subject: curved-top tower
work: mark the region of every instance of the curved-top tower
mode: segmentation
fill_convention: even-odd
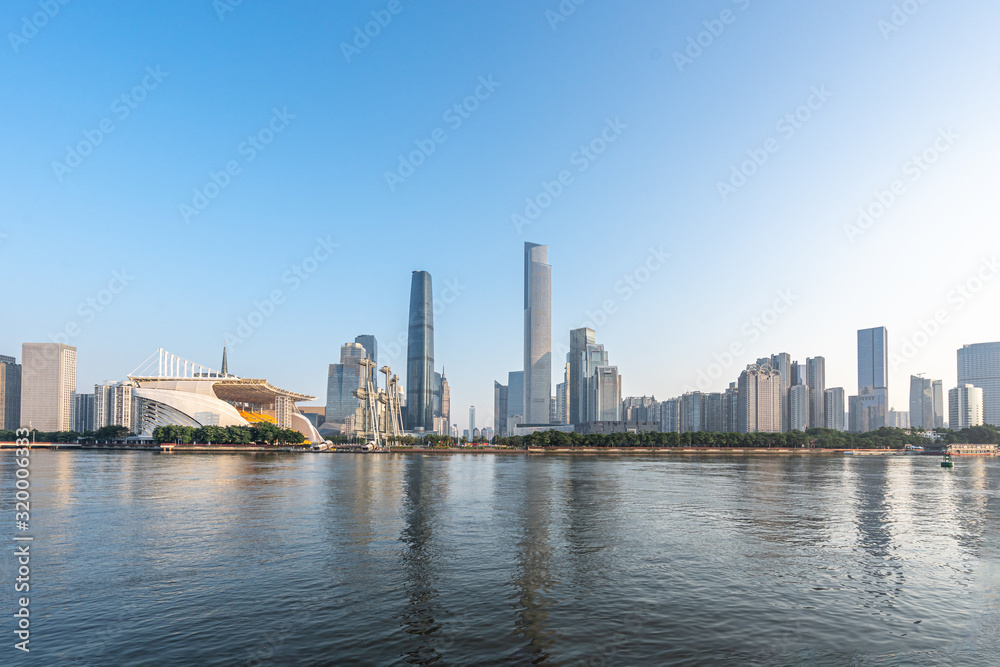
[[[551,267],[548,263],[548,246],[525,242],[524,250],[524,421],[530,424],[548,424],[550,420],[551,384]]]
[[[433,401],[433,301],[431,277],[427,271],[413,271],[411,282],[407,351],[406,426],[406,430],[421,429],[428,432],[434,432]]]

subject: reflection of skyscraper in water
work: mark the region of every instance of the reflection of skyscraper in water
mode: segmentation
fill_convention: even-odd
[[[439,575],[434,565],[442,556],[435,549],[433,528],[439,503],[438,490],[446,488],[448,481],[445,469],[429,470],[427,461],[423,456],[407,457],[404,478],[403,518],[405,522],[399,539],[405,545],[401,566],[405,572],[407,603],[401,615],[402,630],[416,643],[404,653],[404,661],[430,664],[443,658],[438,649],[441,643],[437,636],[442,630],[441,619],[447,615],[440,602],[438,590]]]
[[[527,640],[529,644],[520,650],[517,658],[524,658],[534,664],[545,660],[554,644],[556,633],[548,627],[549,608],[554,602],[551,592],[558,582],[553,578],[552,569],[553,550],[550,534],[552,496],[555,486],[546,465],[527,465],[524,470],[526,500],[519,508],[522,525],[516,560],[516,570],[511,584],[516,590],[518,598],[518,610],[515,622],[515,634]]]
[[[886,473],[893,461],[885,459],[866,467],[854,478],[854,490],[856,501],[854,511],[858,544],[865,556],[856,564],[865,586],[864,594],[872,597],[867,602],[874,607],[884,607],[894,604],[892,591],[904,583],[904,569],[894,562],[899,560],[891,530],[894,520],[887,496],[895,492],[894,485]]]
[[[405,422],[407,430],[421,430],[429,432],[434,431],[433,378],[434,355],[433,302],[431,275],[425,271],[414,271],[412,275],[409,311],[407,354],[406,403]]]

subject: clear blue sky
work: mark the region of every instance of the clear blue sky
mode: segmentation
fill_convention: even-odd
[[[271,2],[248,0],[222,13],[228,2],[70,2],[46,18],[37,0],[8,0],[0,10],[0,90],[0,259],[3,301],[0,352],[19,356],[22,341],[47,341],[68,328],[79,351],[79,388],[126,375],[157,347],[217,367],[224,337],[277,289],[283,302],[229,353],[231,371],[325,398],[326,368],[356,334],[375,333],[394,368],[403,376],[406,350],[392,358],[391,340],[405,330],[411,270],[429,270],[438,296],[451,280],[458,295],[436,317],[436,361],[452,382],[453,420],[464,427],[472,403],[480,424],[492,421],[492,383],[522,365],[522,245],[526,241],[548,244],[553,273],[554,378],[571,330],[611,300],[614,311],[596,331],[624,378],[625,395],[676,396],[721,354],[726,372],[703,388],[719,391],[756,357],[787,350],[794,358],[827,357],[827,385],[856,389],[855,331],[885,324],[898,362],[890,378],[890,402],[906,410],[909,373],[924,372],[954,387],[957,346],[1000,339],[999,276],[984,261],[998,252],[996,177],[1000,5],[969,1],[910,3],[915,13],[894,15],[894,2],[612,2],[588,0],[557,22],[558,2]],[[520,230],[510,220],[565,169],[572,180],[539,216]],[[386,172],[432,137],[444,139],[403,182],[387,183]],[[896,182],[898,193],[883,215],[849,239],[844,229]],[[737,188],[720,194],[734,167],[755,155],[762,164]],[[779,290],[791,291],[791,307],[761,329],[750,318],[766,315]],[[939,309],[946,320],[907,357],[903,347]],[[374,13],[387,23],[368,43],[344,53]],[[97,312],[86,300],[104,298],[117,270],[128,284]],[[952,291],[982,270],[989,278],[969,300]],[[577,152],[603,133],[615,139],[593,161]],[[642,272],[652,248],[672,255],[658,271]],[[326,261],[302,264],[321,246],[338,244]],[[632,294],[620,282],[627,274],[646,281]],[[730,362],[722,353],[735,342],[743,348]],[[928,149],[933,165],[908,162]]]

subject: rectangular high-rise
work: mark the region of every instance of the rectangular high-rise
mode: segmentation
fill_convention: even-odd
[[[128,383],[118,383],[111,382],[101,385],[95,385],[93,407],[93,431],[108,426],[119,426],[131,429],[133,425],[133,404],[132,385]]]
[[[12,356],[0,355],[0,429],[13,430],[19,429],[22,377],[22,367]]]
[[[820,428],[825,424],[824,409],[825,373],[825,357],[819,356],[806,359],[807,384],[809,391],[809,408],[808,412],[809,418],[808,424],[810,428]]]
[[[79,393],[75,396],[76,404],[75,425],[74,430],[79,433],[83,433],[96,430],[95,421],[95,394]]]
[[[368,356],[362,344],[358,343],[346,343],[341,348],[339,364],[329,364],[327,395],[326,420],[330,422],[346,423],[348,419],[356,416],[360,401],[354,394],[361,386],[363,374],[360,362]]]
[[[829,388],[824,391],[824,428],[840,431],[845,431],[845,390],[841,387]]]
[[[660,428],[662,432],[680,432],[680,398],[671,398],[660,403]]]
[[[958,387],[970,384],[983,390],[983,423],[1000,426],[1000,342],[965,345],[957,351],[958,373]]]
[[[548,263],[547,246],[526,242],[524,247],[524,419],[527,424],[549,424],[551,393],[551,267]]]
[[[507,415],[508,387],[494,380],[494,430],[497,436],[502,437],[506,437]]]
[[[910,428],[922,428],[926,431],[930,431],[935,428],[942,428],[944,424],[944,417],[942,381],[911,375],[910,382],[909,409]]]
[[[785,431],[791,430],[789,409],[787,404],[788,396],[788,390],[791,385],[791,373],[792,361],[789,353],[778,353],[771,356],[769,362],[772,368],[780,373],[781,394],[781,408],[782,430]]]
[[[25,427],[29,425],[42,432],[67,431],[74,429],[75,421],[76,366],[77,351],[76,347],[58,343],[23,343],[22,350],[21,426]]]
[[[949,390],[949,424],[951,429],[960,430],[974,426],[984,425],[983,416],[984,393],[982,389],[971,384],[967,384]]]
[[[579,328],[570,330],[569,372],[569,419],[571,424],[579,424],[585,422],[587,382],[583,375],[586,347],[596,343],[595,331],[588,328]]]
[[[863,409],[866,413],[866,430],[875,430],[886,425],[888,409],[888,355],[887,332],[886,327],[875,327],[857,331],[858,367],[858,395]]]
[[[779,373],[773,370],[769,364],[760,365],[751,364],[741,374],[739,378],[737,398],[738,404],[738,431],[743,433],[756,432],[781,432],[780,396],[781,386]]]
[[[622,402],[621,377],[618,373],[618,368],[614,366],[603,366],[596,368],[591,378],[591,389],[590,394],[592,402],[591,414],[595,418],[589,421],[621,421],[621,408]]]
[[[806,431],[810,426],[810,409],[811,405],[810,394],[810,388],[808,385],[798,384],[789,388],[787,405],[789,413],[789,430]]]

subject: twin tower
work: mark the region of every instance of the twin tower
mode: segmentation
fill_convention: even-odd
[[[548,424],[550,420],[551,386],[551,267],[548,263],[548,248],[544,245],[524,243],[524,420],[529,424]],[[434,432],[434,354],[433,297],[431,275],[425,271],[413,271],[411,282],[407,347],[406,430],[422,429],[427,432]]]

